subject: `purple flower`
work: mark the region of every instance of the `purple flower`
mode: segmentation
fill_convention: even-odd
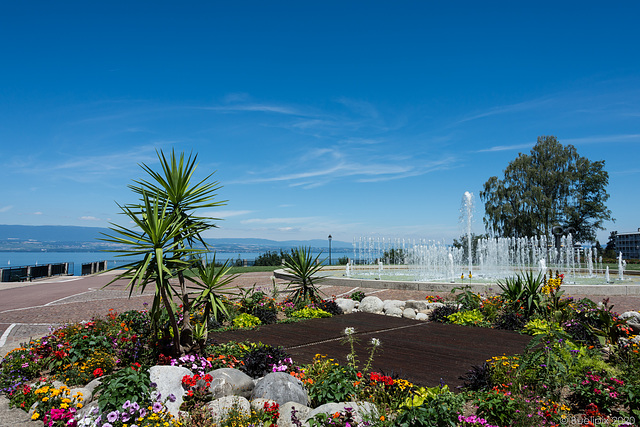
[[[127,400],[122,406],[123,409],[129,409],[131,405],[131,404],[130,400]]]
[[[168,397],[168,400],[171,402],[175,402],[176,400],[176,396],[174,394],[170,394]]]
[[[117,412],[119,411],[113,411],[108,414],[107,417],[108,422],[112,423],[116,421],[117,421],[119,413]]]
[[[121,421],[125,423],[129,421],[130,420],[130,416],[127,412],[121,414]]]
[[[158,413],[158,412],[162,411],[163,405],[159,402],[155,402],[153,405],[153,411],[154,413]]]

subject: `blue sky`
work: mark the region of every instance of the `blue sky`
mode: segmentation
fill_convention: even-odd
[[[580,156],[603,161],[610,176],[608,205],[616,219],[599,234],[602,244],[611,230],[630,231],[640,228],[640,62],[639,1],[600,2],[350,1],[119,2],[19,1],[0,4],[0,175],[2,179],[0,224],[108,226],[109,222],[124,223],[116,205],[135,201],[126,185],[143,175],[138,163],[157,165],[156,149],[198,153],[200,177],[212,172],[222,186],[218,198],[229,202],[211,214],[225,219],[209,237],[260,237],[278,240],[327,238],[349,242],[359,235],[450,240],[460,235],[459,212],[464,191],[476,194],[475,232],[484,232],[479,192],[489,176],[498,175],[521,152],[528,152],[540,135],[555,135],[562,143],[575,145]]]

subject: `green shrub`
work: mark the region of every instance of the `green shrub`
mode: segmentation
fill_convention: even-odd
[[[477,308],[469,311],[462,311],[456,312],[447,316],[447,318],[451,323],[459,325],[488,326],[489,326],[489,323],[485,321],[484,317],[481,312]]]
[[[462,411],[465,400],[463,395],[457,395],[451,392],[437,393],[432,399],[425,400],[422,405],[409,408],[399,414],[394,423],[395,426],[402,427],[433,427],[456,426],[458,419],[458,412]]]
[[[243,313],[233,319],[233,323],[235,327],[240,328],[252,328],[261,324],[260,319],[254,316],[247,313]]]
[[[533,336],[543,334],[548,334],[552,330],[561,330],[560,325],[554,322],[550,322],[544,319],[533,319],[528,322],[524,325],[523,331],[528,334]]]
[[[321,318],[332,317],[331,314],[323,310],[309,307],[306,307],[302,309],[295,311],[291,313],[291,317],[300,318],[305,318],[309,319],[314,318]]]
[[[123,401],[137,402],[140,406],[144,406],[150,399],[150,380],[148,370],[136,364],[130,367],[122,369],[113,373],[106,377],[96,389],[99,394],[98,400],[100,412],[104,414],[119,409]]]

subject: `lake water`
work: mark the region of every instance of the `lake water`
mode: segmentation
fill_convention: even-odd
[[[107,268],[113,268],[127,263],[131,261],[129,259],[116,257],[117,253],[109,252],[58,252],[40,251],[38,252],[0,252],[0,269],[8,267],[30,266],[47,264],[68,263],[73,263],[73,274],[78,276],[81,275],[81,268],[83,263],[88,263],[102,261],[107,261]],[[265,252],[250,252],[246,253],[228,252],[216,252],[216,262],[223,262],[229,259],[233,262],[238,259],[253,261]],[[337,262],[338,256],[332,258],[333,263]],[[328,255],[325,253],[319,257],[322,259]]]
[[[83,263],[88,263],[100,261],[107,261],[108,268],[113,268],[131,262],[125,258],[118,258],[116,253],[108,252],[57,252],[42,251],[38,252],[0,252],[0,268],[62,263],[73,263],[73,275],[81,275],[81,268]],[[240,259],[254,260],[263,253],[230,253],[218,252],[216,255],[216,262],[223,262],[228,259],[234,261],[240,257]]]

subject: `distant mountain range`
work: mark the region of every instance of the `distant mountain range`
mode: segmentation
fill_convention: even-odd
[[[55,251],[91,251],[117,247],[117,245],[97,240],[105,236],[101,233],[110,233],[110,229],[95,227],[65,226],[37,226],[15,225],[0,225],[0,251],[38,251],[42,250]],[[210,238],[205,240],[213,249],[223,252],[258,252],[286,250],[300,246],[304,246],[324,250],[328,249],[328,241],[323,239],[278,241],[258,238]],[[338,253],[353,249],[352,243],[332,240],[332,250]]]

